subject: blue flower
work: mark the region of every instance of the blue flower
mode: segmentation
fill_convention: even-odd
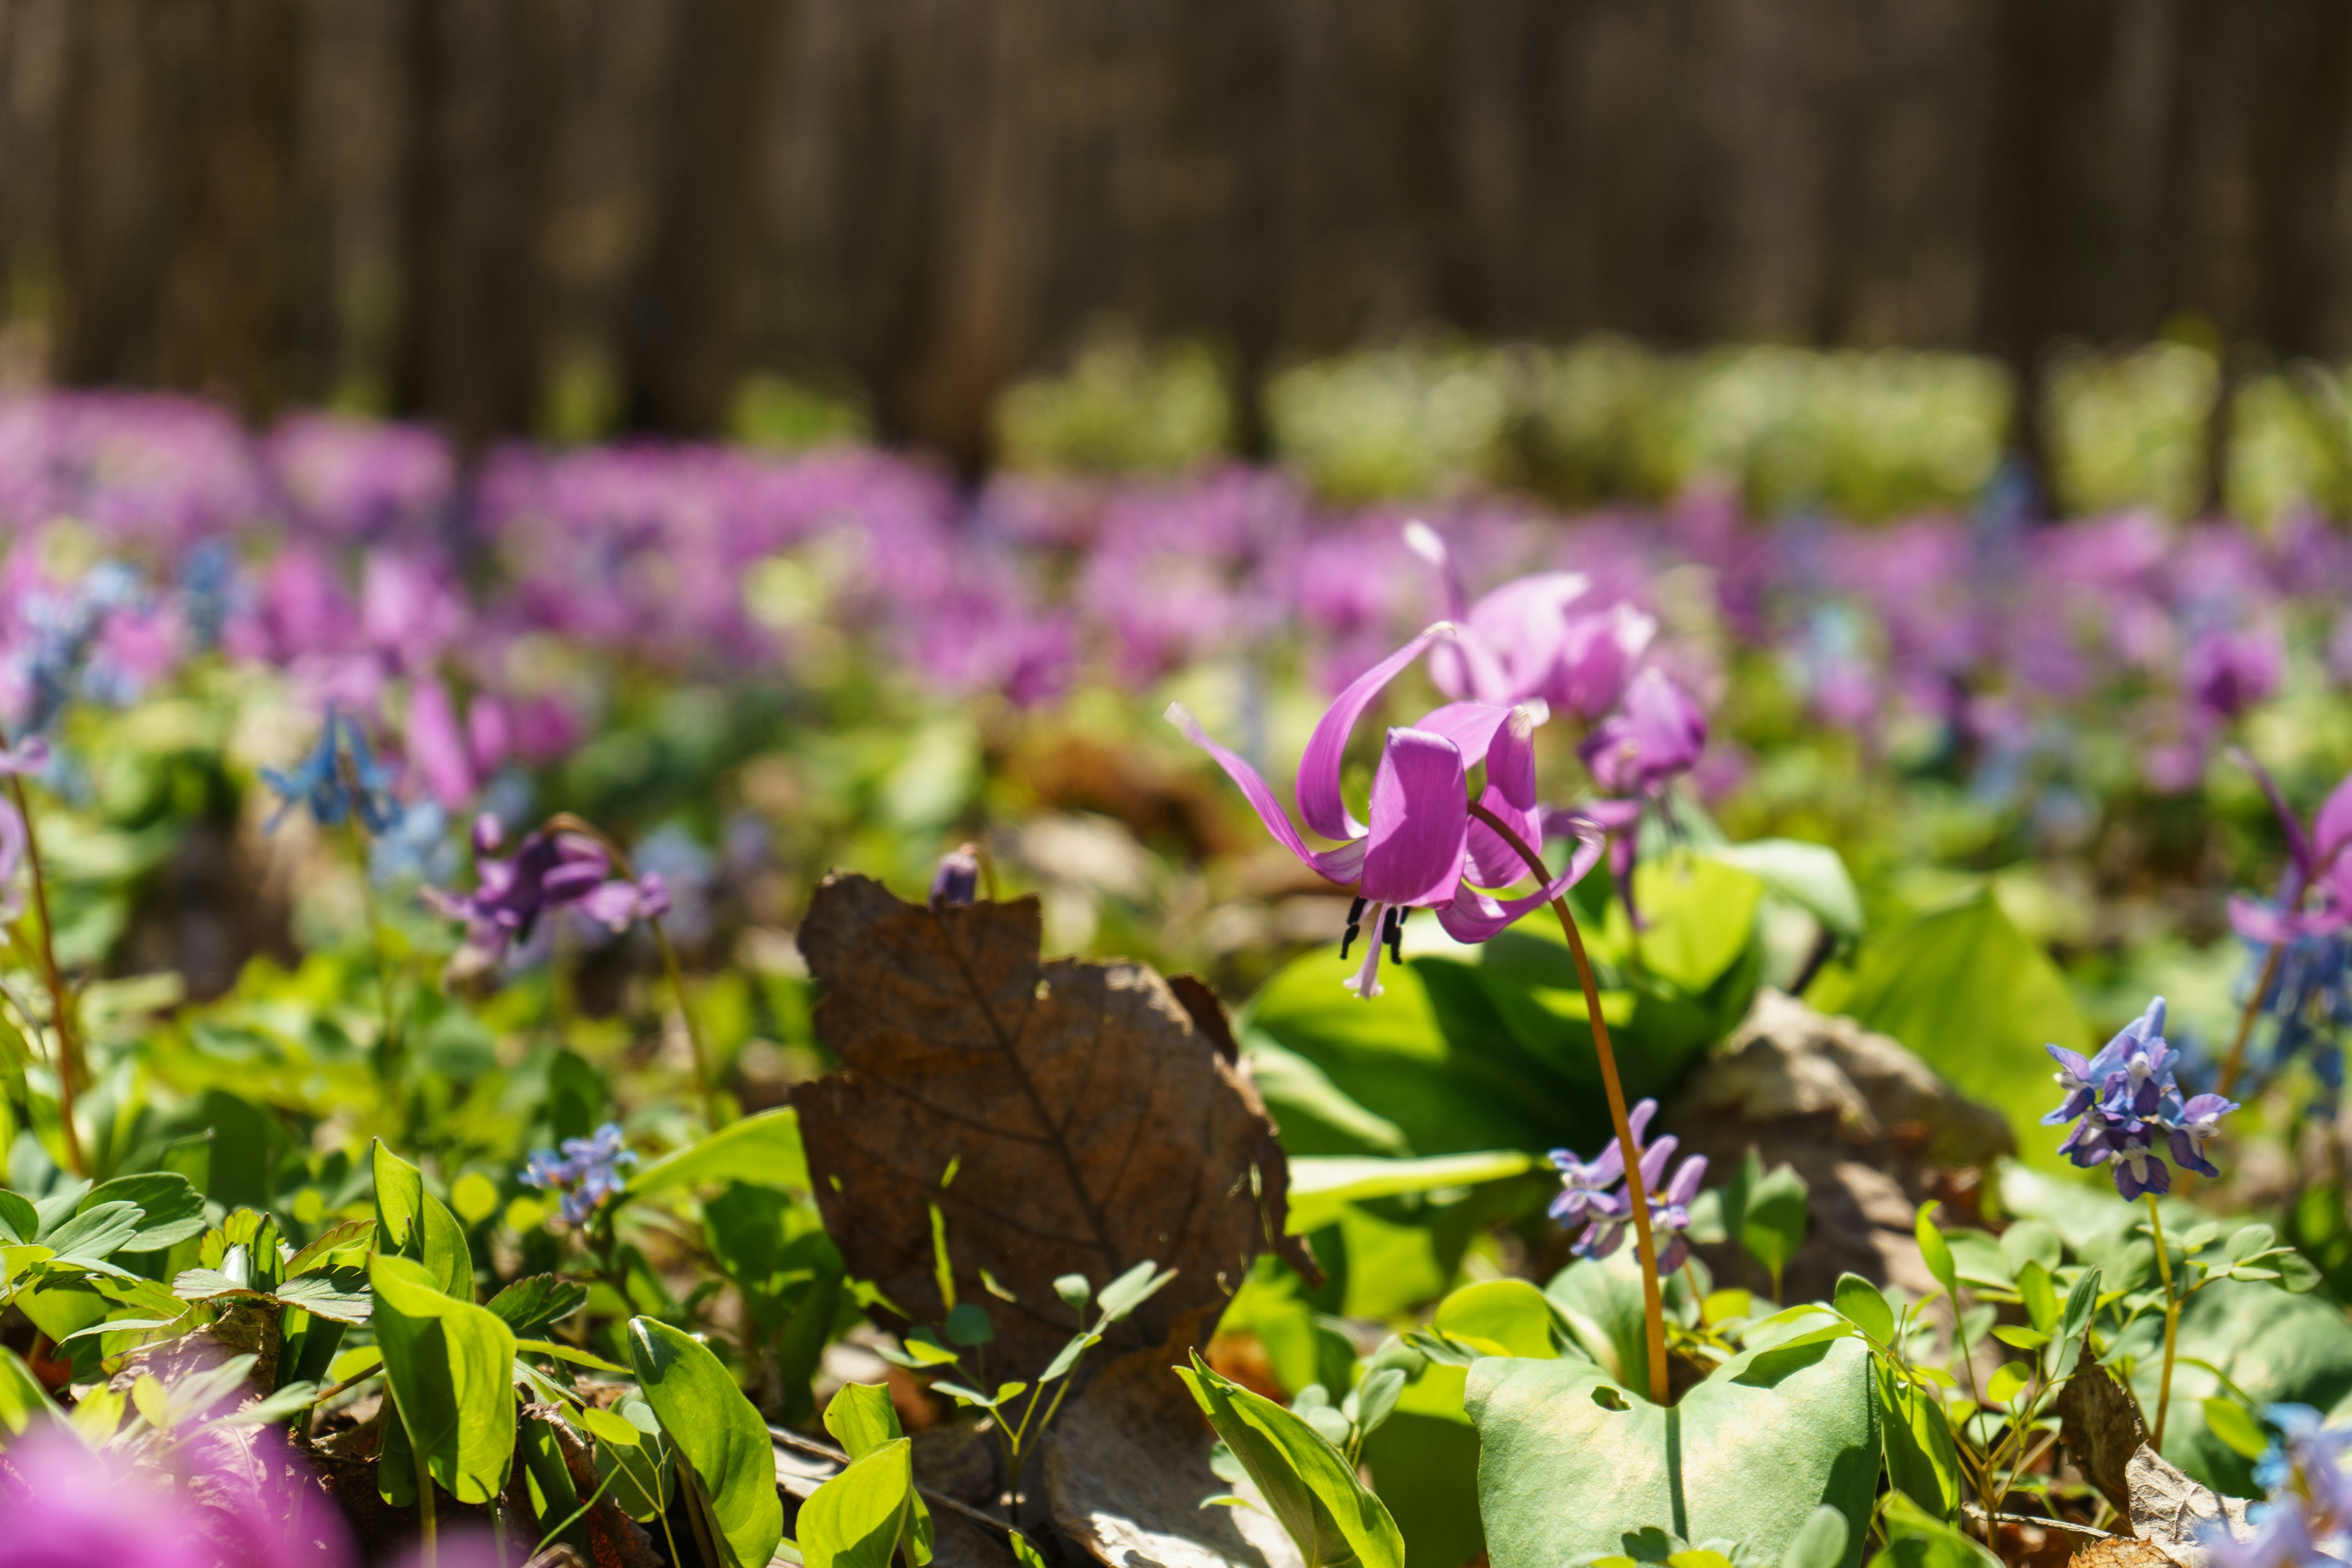
[[[2220,1119],[2238,1106],[2218,1095],[2203,1094],[2184,1100],[2175,1076],[2180,1055],[2162,1037],[2166,1003],[2160,996],[2091,1059],[2054,1045],[2046,1047],[2060,1068],[2054,1077],[2065,1095],[2059,1106],[2042,1119],[2045,1125],[2074,1123],[2057,1151],[2080,1168],[2112,1164],[2118,1192],[2127,1199],[2168,1193],[2172,1182],[2165,1153],[2184,1168],[2210,1175],[2219,1175],[2207,1152],[2208,1142],[2218,1134]]]
[[[530,1156],[520,1180],[534,1189],[558,1191],[561,1195],[559,1210],[562,1222],[572,1226],[585,1226],[604,1203],[622,1191],[621,1167],[637,1163],[637,1153],[627,1148],[619,1124],[607,1121],[588,1137],[562,1141],[561,1160],[553,1151],[537,1151]]]
[[[281,805],[267,826],[270,831],[296,806],[306,806],[320,826],[337,826],[354,815],[372,836],[384,836],[399,826],[405,810],[393,792],[394,772],[375,757],[360,725],[331,706],[317,743],[309,756],[290,773],[269,768],[259,770],[263,782],[281,798]]]
[[[2220,1521],[2207,1528],[2203,1543],[2220,1568],[2295,1568],[2304,1564],[2341,1564],[2352,1542],[2352,1478],[2343,1463],[2352,1447],[2352,1427],[2327,1428],[2320,1413],[2306,1405],[2275,1404],[2265,1407],[2263,1417],[2280,1434],[2254,1468],[2253,1478],[2268,1497],[2248,1511],[2256,1530],[2251,1541],[2238,1542]]]

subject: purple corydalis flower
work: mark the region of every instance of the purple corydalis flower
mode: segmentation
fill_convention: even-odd
[[[1622,1245],[1633,1215],[1632,1194],[1625,1186],[1622,1144],[1612,1139],[1591,1162],[1584,1162],[1570,1150],[1553,1150],[1549,1158],[1561,1174],[1562,1192],[1551,1203],[1549,1215],[1564,1226],[1582,1224],[1585,1228],[1571,1248],[1578,1257],[1599,1259],[1610,1256]],[[1641,1150],[1638,1168],[1649,1203],[1652,1235],[1661,1275],[1675,1273],[1688,1257],[1689,1205],[1696,1196],[1709,1162],[1704,1154],[1687,1157],[1666,1180],[1665,1170],[1679,1144],[1675,1136],[1668,1135]],[[1628,1124],[1637,1148],[1657,1108],[1655,1100],[1644,1099],[1629,1110]]]
[[[2163,997],[2159,997],[2090,1058],[2053,1044],[2046,1047],[2060,1068],[2054,1077],[2065,1095],[2060,1105],[2042,1118],[2044,1125],[2074,1123],[2057,1151],[2082,1169],[2111,1164],[2118,1192],[2127,1199],[2169,1192],[2172,1178],[2162,1156],[2168,1152],[2186,1169],[2218,1176],[2207,1154],[2207,1143],[2218,1133],[2220,1119],[2237,1106],[2218,1095],[2203,1094],[2184,1101],[2174,1076],[2178,1055],[2162,1037],[2166,1010]]]
[[[619,1168],[637,1163],[638,1155],[627,1147],[619,1124],[607,1121],[588,1137],[563,1140],[561,1158],[551,1150],[532,1152],[520,1178],[527,1186],[560,1194],[559,1214],[565,1225],[585,1226],[599,1207],[624,1188]]]
[[[467,922],[466,941],[451,962],[451,973],[461,978],[484,972],[503,959],[512,943],[528,941],[541,920],[551,911],[570,907],[619,932],[639,919],[657,918],[669,908],[667,888],[659,875],[648,874],[631,880],[613,875],[611,857],[603,845],[587,834],[562,827],[539,829],[525,837],[510,858],[494,858],[504,834],[497,817],[484,813],[474,826],[478,889],[469,894],[426,888],[421,894],[428,906],[446,917]]]
[[[1339,842],[1330,849],[1311,849],[1255,766],[1211,739],[1182,704],[1171,704],[1166,716],[1188,740],[1209,753],[1238,785],[1275,839],[1324,879],[1356,895],[1342,954],[1367,920],[1376,935],[1351,988],[1366,998],[1381,994],[1378,972],[1381,950],[1401,962],[1402,921],[1412,909],[1432,909],[1447,932],[1462,942],[1483,942],[1578,880],[1598,858],[1597,838],[1582,838],[1568,869],[1533,893],[1504,900],[1478,890],[1473,878],[1501,887],[1517,879],[1523,867],[1504,868],[1505,847],[1498,838],[1473,845],[1466,771],[1473,757],[1486,761],[1489,785],[1481,801],[1507,823],[1532,824],[1535,806],[1532,733],[1544,716],[1538,708],[1461,702],[1434,710],[1412,726],[1390,729],[1372,780],[1367,822],[1358,822],[1342,797],[1340,763],[1356,721],[1384,688],[1434,643],[1455,635],[1455,627],[1441,621],[1350,683],[1326,712],[1310,737],[1299,767],[1295,795],[1300,816],[1313,834]]]
[[[2219,1568],[2286,1568],[2343,1563],[2352,1543],[2352,1477],[2344,1468],[2347,1451],[2352,1451],[2352,1428],[2326,1426],[2318,1410],[2303,1404],[2273,1404],[2262,1410],[2263,1418],[2280,1434],[2254,1466],[2253,1479],[2268,1496],[2248,1511],[2255,1528],[2252,1539],[2240,1542],[2221,1521],[2206,1527],[2201,1543]]]

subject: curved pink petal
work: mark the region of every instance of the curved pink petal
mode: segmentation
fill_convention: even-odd
[[[1575,827],[1577,842],[1569,863],[1558,876],[1535,891],[1514,898],[1497,898],[1470,886],[1466,881],[1457,887],[1453,902],[1436,910],[1441,926],[1456,941],[1474,943],[1486,942],[1522,917],[1556,898],[1591,871],[1600,859],[1607,838],[1602,829],[1584,819],[1568,817],[1561,819]],[[1473,823],[1474,833],[1485,825]]]
[[[1687,1159],[1678,1167],[1665,1191],[1665,1197],[1670,1204],[1687,1205],[1698,1194],[1708,1164],[1707,1156],[1697,1153]]]
[[[1499,586],[1478,600],[1465,621],[1464,644],[1492,649],[1496,665],[1493,684],[1474,693],[1486,700],[1508,703],[1542,692],[1551,682],[1562,658],[1568,629],[1566,606],[1585,593],[1591,581],[1581,574],[1559,572],[1525,576]]]
[[[25,738],[13,748],[0,747],[0,775],[37,773],[47,767],[51,754],[50,744],[45,737],[36,735]]]
[[[1491,734],[1485,754],[1488,787],[1520,811],[1533,811],[1537,803],[1533,731],[1549,719],[1549,707],[1540,699],[1515,706]]]
[[[1391,731],[1373,782],[1370,809],[1371,820],[1359,892],[1374,902],[1416,907],[1441,905],[1454,898],[1465,858],[1467,816],[1465,772],[1460,749],[1444,737],[1401,727]]]
[[[1484,757],[1496,732],[1501,728],[1512,710],[1508,706],[1475,700],[1462,700],[1446,704],[1419,718],[1409,726],[1412,730],[1438,735],[1453,742],[1466,758]]]
[[[2323,873],[2352,843],[2352,776],[2348,776],[2333,790],[2315,816],[2310,853],[2315,865]]]
[[[1171,703],[1164,716],[1187,740],[1208,753],[1236,784],[1276,840],[1320,875],[1342,886],[1350,886],[1360,878],[1365,847],[1360,842],[1346,843],[1332,851],[1312,851],[1292,825],[1276,796],[1257,771],[1244,759],[1212,740],[1182,703]]]
[[[1307,828],[1328,838],[1344,840],[1364,837],[1366,828],[1347,811],[1340,791],[1340,766],[1349,737],[1357,720],[1383,689],[1438,638],[1454,637],[1456,629],[1450,622],[1437,622],[1362,675],[1344,689],[1318,722],[1301,758],[1296,790],[1297,804]]]

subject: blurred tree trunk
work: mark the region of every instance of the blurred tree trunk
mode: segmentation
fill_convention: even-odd
[[[988,460],[993,396],[1011,376],[1056,361],[1105,316],[1219,344],[1248,386],[1285,358],[1442,324],[1477,335],[1564,339],[1609,329],[1676,344],[1734,337],[1967,348],[1999,355],[2031,393],[2053,340],[2140,341],[2188,312],[2279,359],[2352,353],[2352,8],[2326,0],[0,0],[0,359],[44,335],[62,376],[224,390],[256,412],[326,396],[441,419],[473,443],[568,416],[688,434],[719,428],[747,371],[845,377],[865,389],[888,433],[933,444],[971,470]],[[1263,413],[1244,398],[1242,443],[1263,448]]]

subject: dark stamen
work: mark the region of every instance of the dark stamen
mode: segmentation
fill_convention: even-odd
[[[1401,946],[1402,910],[1392,906],[1384,912],[1381,927],[1381,939],[1388,948],[1392,961],[1402,963]]]
[[[1349,914],[1347,926],[1344,933],[1340,959],[1345,963],[1351,944],[1360,933],[1360,923],[1368,900],[1360,896],[1353,900]]]

